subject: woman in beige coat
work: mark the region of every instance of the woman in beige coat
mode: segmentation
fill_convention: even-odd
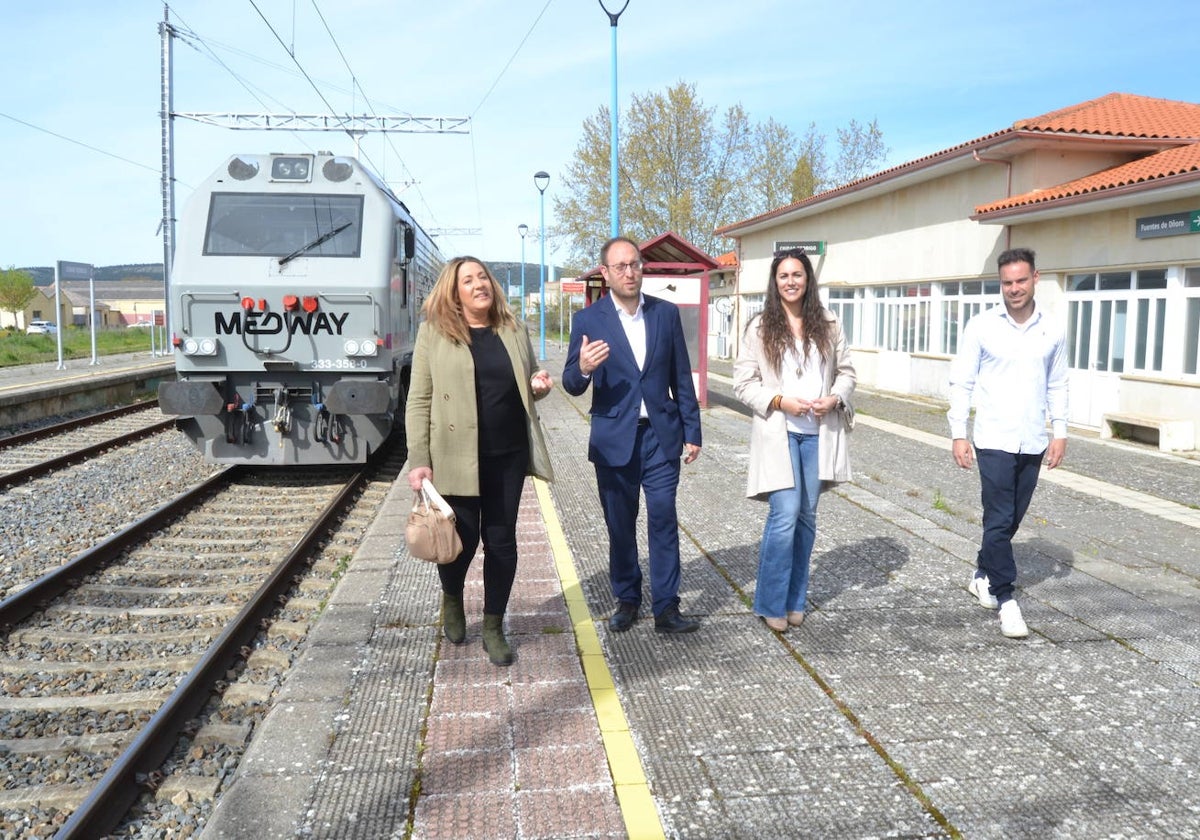
[[[846,435],[854,420],[850,400],[857,382],[840,323],[832,313],[821,305],[811,262],[802,250],[778,254],[771,263],[764,311],[748,323],[734,368],[735,394],[753,410],[747,496],[770,502],[761,545],[753,611],[773,630],[780,632],[802,623],[806,605],[811,555],[816,535],[816,511],[822,484],[851,480]]]
[[[536,364],[527,330],[511,315],[502,290],[484,263],[472,257],[457,257],[446,264],[425,304],[414,352],[405,419],[410,470],[407,479],[415,492],[427,477],[453,507],[463,551],[454,562],[438,566],[443,598],[443,630],[453,644],[465,642],[466,624],[463,597],[465,579],[481,538],[484,546],[484,591],[483,644],[492,664],[511,665],[514,656],[503,631],[503,621],[517,568],[516,521],[526,474],[552,481],[553,475],[534,401],[548,394],[553,384],[548,373]]]

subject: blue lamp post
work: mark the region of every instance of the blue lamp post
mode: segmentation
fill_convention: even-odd
[[[628,0],[615,12],[610,11],[602,0],[598,0],[601,7],[610,19],[611,33],[611,94],[610,121],[611,127],[610,142],[610,234],[613,238],[619,235],[618,186],[618,106],[617,83],[617,30],[619,18],[629,4]]]
[[[523,223],[518,226],[518,231],[521,238],[521,305],[520,307],[522,326],[524,326],[526,321],[526,294],[525,271],[525,238],[528,232],[528,225]]]
[[[539,192],[540,242],[541,261],[540,270],[540,302],[539,306],[540,338],[539,360],[546,360],[545,333],[545,276],[546,272],[545,251],[545,227],[544,194],[550,180],[549,174],[544,171],[538,171],[534,176],[534,183]]]

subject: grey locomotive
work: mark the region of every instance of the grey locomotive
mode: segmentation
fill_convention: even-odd
[[[178,380],[159,385],[160,406],[213,463],[284,465],[362,463],[403,422],[404,400],[420,309],[444,261],[436,246],[392,192],[357,160],[321,152],[313,155],[235,155],[194,193],[182,212],[168,293],[170,327]]]

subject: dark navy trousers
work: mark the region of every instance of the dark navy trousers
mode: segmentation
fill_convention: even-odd
[[[631,462],[623,467],[595,466],[598,490],[609,538],[609,562],[610,580],[614,597],[621,603],[636,606],[641,605],[643,576],[638,560],[637,521],[640,492],[644,492],[646,501],[652,610],[655,616],[679,604],[680,562],[676,497],[680,474],[680,458],[670,459],[664,457],[652,428],[646,424],[640,424]]]
[[[983,518],[983,537],[977,557],[977,568],[988,576],[990,593],[1001,603],[1011,599],[1017,572],[1012,546],[1012,541],[1028,508],[1037,483],[1044,453],[1030,454],[1016,454],[998,450],[976,448],[976,458],[981,480],[981,494]]]

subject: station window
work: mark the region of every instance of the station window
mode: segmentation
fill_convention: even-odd
[[[762,312],[765,307],[765,294],[753,294],[743,296],[742,303],[745,313],[744,318],[746,324],[756,315]]]
[[[1162,372],[1164,364],[1164,335],[1167,319],[1167,274],[1165,269],[1140,269],[1127,271],[1069,274],[1067,278],[1068,322],[1068,364],[1070,368],[1117,372],[1133,371]]]
[[[1183,372],[1189,375],[1196,375],[1200,370],[1200,267],[1190,267],[1185,270],[1184,285],[1186,294]]]
[[[1001,303],[999,280],[980,281],[948,282],[941,284],[942,299],[939,305],[940,311],[941,332],[939,351],[952,356],[958,352],[957,343],[968,321],[973,317],[983,311]]]
[[[829,288],[829,296],[828,307],[840,320],[848,344],[858,344],[860,339],[858,333],[862,321],[861,314],[863,303],[862,289],[840,288]]]
[[[888,286],[876,291],[875,313],[876,317],[876,345],[885,349],[911,353],[924,353],[930,350],[931,283]]]

